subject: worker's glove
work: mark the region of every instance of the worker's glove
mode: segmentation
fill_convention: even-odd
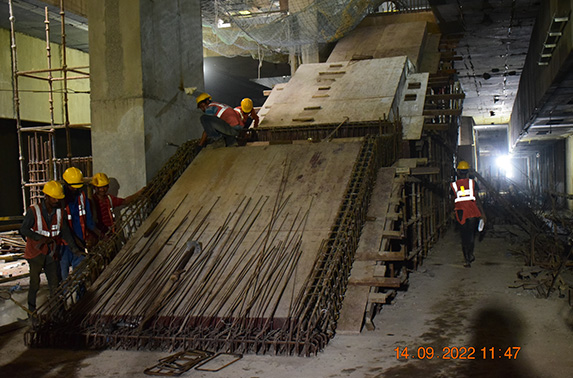
[[[184,92],[188,95],[192,95],[197,89],[197,87],[186,87],[185,89],[184,87]]]

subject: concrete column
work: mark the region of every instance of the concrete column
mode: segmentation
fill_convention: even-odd
[[[88,8],[89,22],[92,147],[94,162],[94,172],[104,172],[118,180],[120,187],[119,195],[126,196],[136,191],[150,180],[176,150],[167,143],[180,144],[190,139],[199,138],[202,130],[199,121],[200,112],[196,110],[194,99],[184,94],[183,87],[204,87],[200,1],[163,0],[159,2],[150,0],[101,0],[89,2]]]

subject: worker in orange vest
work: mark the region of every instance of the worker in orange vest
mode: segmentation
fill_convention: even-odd
[[[206,93],[201,93],[196,99],[197,107],[202,110],[205,114],[199,117],[204,130],[198,146],[204,147],[209,143],[215,142],[219,140],[224,139],[226,146],[233,146],[237,145],[236,137],[243,128],[239,114],[231,107],[225,104],[212,101],[212,97]]]
[[[255,110],[253,105],[253,101],[249,98],[245,98],[241,101],[241,105],[234,108],[235,111],[239,114],[240,120],[240,125],[244,128],[248,129],[252,123],[254,128],[257,128],[259,124],[259,118]]]
[[[460,161],[457,167],[457,180],[451,183],[451,188],[454,195],[454,215],[461,227],[461,233],[462,249],[465,261],[464,267],[471,267],[471,263],[475,260],[474,250],[475,233],[481,218],[485,224],[486,218],[478,194],[478,188],[475,180],[469,177],[469,163],[465,161]]]
[[[43,270],[47,278],[50,291],[52,295],[58,284],[58,255],[63,239],[74,255],[82,255],[72,236],[66,220],[67,214],[61,209],[61,200],[65,197],[62,185],[56,181],[49,181],[44,186],[42,190],[45,195],[44,199],[38,204],[33,204],[27,211],[20,230],[21,234],[26,238],[26,244],[24,257],[28,262],[30,270],[30,284],[28,294],[28,309],[33,313],[36,309],[36,298],[40,283],[40,275]]]
[[[96,217],[96,226],[100,231],[102,236],[106,234],[110,231],[114,231],[115,216],[114,209],[118,207],[128,205],[137,199],[145,189],[145,187],[140,190],[136,193],[124,198],[117,197],[108,193],[110,181],[108,176],[104,173],[96,173],[92,178],[91,184],[94,186],[94,194],[93,198]]]

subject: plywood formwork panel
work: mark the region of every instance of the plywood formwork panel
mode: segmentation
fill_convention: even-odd
[[[91,315],[140,319],[147,315],[182,259],[181,252],[189,238],[203,244],[203,252],[195,251],[177,285],[161,305],[158,316],[175,317],[179,316],[194,317],[208,316],[233,318],[253,302],[252,316],[286,318],[291,314],[291,304],[302,289],[317,257],[321,242],[329,236],[362,142],[341,142],[298,145],[280,145],[237,148],[206,149],[196,158],[119,255],[91,288]],[[277,290],[267,291],[273,284]],[[155,222],[156,231],[150,231]]]
[[[349,61],[355,59],[361,59],[369,57],[376,59],[379,58],[385,58],[406,55],[418,68],[420,65],[421,53],[424,46],[426,35],[426,24],[425,20],[405,23],[369,26],[358,28],[353,31],[338,42],[329,57],[327,62]]]
[[[295,74],[276,97],[267,99],[262,109],[269,109],[260,125],[262,127],[280,127],[296,125],[301,123],[310,124],[336,124],[348,117],[350,122],[361,122],[376,121],[385,117],[391,120],[396,116],[396,93],[400,93],[408,72],[408,61],[406,56],[390,58],[347,62],[308,64],[301,65]]]

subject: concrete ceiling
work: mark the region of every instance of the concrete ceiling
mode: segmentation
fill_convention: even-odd
[[[462,116],[472,117],[477,125],[502,125],[508,123],[528,52],[531,35],[541,0],[429,0],[444,32],[457,33],[462,36],[456,53],[463,59],[454,63],[466,97]],[[522,139],[529,149],[538,147],[540,142],[551,141],[573,133],[573,74],[567,71],[555,82],[527,127],[531,130]],[[17,31],[45,39],[44,18],[45,3],[38,0],[13,0],[13,9],[16,20],[15,27]],[[66,12],[66,22],[67,46],[88,52],[87,18]],[[58,7],[48,5],[50,13],[52,41],[60,43],[60,16]],[[0,0],[0,27],[10,29],[8,0]]]
[[[48,19],[50,22],[50,40],[55,43],[61,43],[61,19],[59,6],[49,5],[44,2],[37,0],[12,0],[12,8],[15,30],[21,33],[45,40],[46,36],[46,31],[44,22],[45,18],[45,8],[48,7]],[[66,46],[83,51],[88,52],[88,23],[87,18],[65,11],[65,15]],[[0,0],[0,28],[10,30],[9,9],[9,0]]]
[[[456,53],[464,59],[454,65],[459,73],[459,79],[466,94],[463,115],[473,117],[476,124],[508,124],[529,46],[529,41],[537,13],[538,1],[524,0],[499,0],[479,1],[459,0],[464,32]]]

